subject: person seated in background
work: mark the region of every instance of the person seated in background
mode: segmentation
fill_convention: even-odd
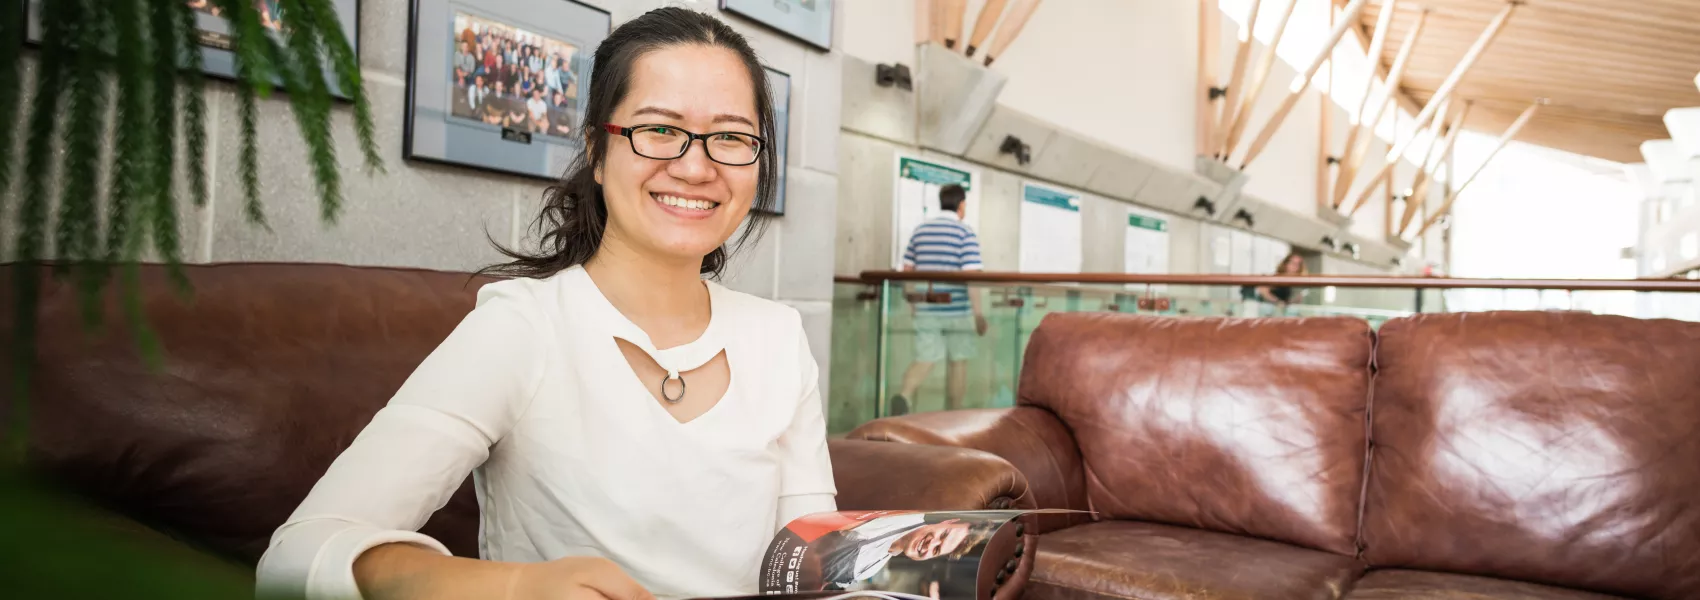
[[[489,90],[482,75],[475,75],[471,86],[466,89],[465,97],[467,114],[482,119],[482,112]]]
[[[544,90],[536,87],[531,94],[531,99],[526,103],[529,114],[529,120],[528,124],[531,130],[538,133],[548,133],[550,125],[548,117],[549,106],[544,97]]]
[[[499,79],[495,81],[493,91],[484,101],[483,122],[502,127],[507,126],[508,105],[509,99],[505,92],[504,83]]]
[[[553,95],[553,102],[549,109],[551,126],[549,134],[565,137],[572,133],[576,116],[564,94],[556,91]]]
[[[530,130],[529,110],[526,97],[517,89],[511,89],[510,94],[505,101],[504,106],[506,113],[504,117],[505,126],[517,130],[526,131]]]
[[[465,82],[466,78],[465,72],[457,66],[451,84],[451,114],[467,114],[469,89]]]
[[[545,85],[551,94],[565,91],[564,90],[560,68],[561,64],[559,57],[551,56],[544,72],[545,78]]]
[[[481,286],[473,310],[418,367],[332,465],[273,537],[257,568],[256,597],[377,600],[439,598],[651,600],[756,595],[763,556],[778,529],[802,515],[837,510],[819,376],[797,309],[715,284],[736,250],[756,239],[775,203],[778,161],[767,145],[776,124],[762,64],[741,33],[712,16],[678,6],[645,13],[615,28],[599,46],[586,101],[585,150],[576,154],[562,179],[545,191],[536,251],[498,248],[513,261],[485,270],[508,278]],[[459,558],[418,529],[471,475],[480,504],[479,559]]]
[[[1288,286],[1257,286],[1251,290],[1248,304],[1255,305],[1255,314],[1248,314],[1244,316],[1268,316],[1285,315],[1289,306],[1297,300],[1302,298],[1303,292]],[[1303,256],[1293,251],[1285,257],[1277,267],[1275,275],[1303,276],[1308,274],[1308,268]]]

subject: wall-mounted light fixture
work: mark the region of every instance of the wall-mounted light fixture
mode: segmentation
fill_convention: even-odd
[[[1401,267],[1404,265],[1404,261],[1403,257],[1397,257],[1392,258],[1391,261],[1392,265],[1396,267]]]
[[[1207,197],[1203,196],[1199,196],[1192,207],[1195,211],[1201,209],[1205,211],[1207,215],[1214,217],[1216,210],[1215,203]]]
[[[883,87],[897,87],[906,91],[914,89],[911,72],[908,66],[899,63],[890,65],[886,64],[876,64],[876,85]]]
[[[1255,220],[1253,215],[1244,209],[1238,209],[1231,220],[1232,221],[1243,221],[1248,229],[1251,228],[1255,228]]]
[[[1360,258],[1360,246],[1356,243],[1346,243],[1344,246],[1345,251],[1349,253],[1352,258],[1356,259]]]
[[[999,153],[1013,155],[1019,165],[1025,166],[1031,161],[1030,146],[1018,138],[1012,135],[1006,135],[999,147]]]
[[[1341,248],[1341,242],[1337,239],[1331,236],[1324,236],[1321,240],[1321,244],[1332,251],[1339,251]]]

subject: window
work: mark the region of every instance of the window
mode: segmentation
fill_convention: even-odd
[[[1690,232],[1681,239],[1679,247],[1679,251],[1683,261],[1692,260],[1700,256],[1700,232]]]

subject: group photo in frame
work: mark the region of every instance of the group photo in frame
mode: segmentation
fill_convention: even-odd
[[[231,25],[214,3],[207,0],[181,0],[194,10],[201,54],[203,72],[214,77],[235,80],[235,60],[231,45]],[[359,12],[359,0],[329,0],[355,56],[359,56],[360,48],[358,32]],[[281,41],[282,29],[287,26],[279,10],[277,0],[246,0],[253,3],[260,16],[262,26]],[[41,44],[43,32],[40,20],[42,2],[51,0],[26,0],[26,41],[31,44]],[[326,80],[331,96],[347,102],[351,97],[340,85],[333,69],[326,65]],[[280,90],[283,82],[278,78],[274,83]]]
[[[823,51],[830,51],[832,43],[834,0],[719,0],[719,6],[721,10],[761,24]]]
[[[612,19],[609,12],[572,0],[414,0],[411,11],[404,144],[404,157],[549,180],[557,179],[583,148],[581,124],[595,48],[611,31]]]

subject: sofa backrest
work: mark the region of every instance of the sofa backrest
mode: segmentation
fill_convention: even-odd
[[[143,307],[163,354],[157,371],[144,364],[117,302],[108,302],[99,334],[84,328],[75,290],[65,281],[47,281],[40,318],[38,368],[34,369],[30,462],[38,470],[137,519],[239,560],[256,561],[270,538],[328,466],[425,357],[471,309],[480,281],[459,273],[317,265],[256,265],[185,266],[193,295],[180,296],[160,266],[142,268]],[[422,529],[462,556],[476,556],[478,509],[469,485]],[[0,282],[8,282],[19,266],[0,267]]]
[[[1700,598],[1700,389],[1700,324],[1571,313],[1427,314],[1388,322],[1380,330],[1377,380],[1372,412],[1374,448],[1363,525],[1365,557],[1374,566],[1419,568],[1485,575],[1657,599]]]
[[[1364,320],[1348,318],[1272,319],[1182,319],[1094,313],[1049,314],[1031,337],[1021,372],[1019,403],[1049,408],[1070,428],[1082,452],[1089,503],[1103,518],[1153,521],[1278,540],[1346,555],[1354,554],[1366,450],[1365,413],[1369,397],[1372,332]]]

